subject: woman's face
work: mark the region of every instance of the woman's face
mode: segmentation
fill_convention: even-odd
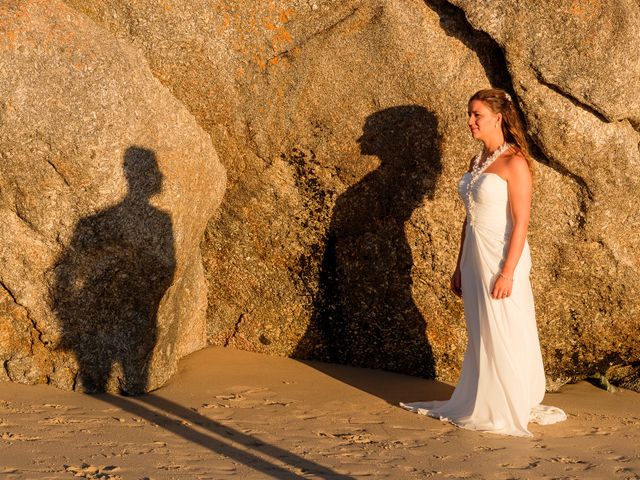
[[[488,140],[491,136],[496,135],[501,131],[501,115],[493,112],[485,103],[480,100],[474,100],[469,103],[468,112],[469,117],[468,124],[472,135],[475,139],[482,140]]]

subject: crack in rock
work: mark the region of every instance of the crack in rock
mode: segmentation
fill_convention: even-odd
[[[279,52],[267,59],[266,64],[270,65],[272,60],[276,58],[281,58],[289,55],[289,54],[293,49],[302,47],[313,38],[327,33],[346,21],[357,13],[363,5],[361,3],[353,8],[351,12],[325,27],[322,28],[314,32],[308,36],[300,40],[290,47],[284,50]],[[380,6],[371,18],[372,20],[378,17],[383,6]]]
[[[32,317],[28,308],[24,305],[19,302],[14,294],[4,282],[0,280],[0,287],[5,290],[15,304],[24,309],[28,320],[31,322],[32,326],[37,333],[37,337],[38,341],[44,345],[47,343],[42,340],[44,334],[39,328],[36,321]],[[31,346],[31,352],[33,355],[33,343]]]
[[[236,321],[232,332],[225,341],[224,345],[222,346],[227,347],[232,339],[239,333],[239,330],[240,324],[244,317],[246,313],[242,313]]]
[[[542,85],[552,90],[566,99],[570,101],[573,105],[594,116],[604,123],[611,123],[616,120],[608,119],[603,113],[598,111],[594,107],[583,102],[564,90],[560,86],[546,80],[543,77],[539,71],[535,69],[532,69],[538,82]]]
[[[68,187],[70,187],[70,185],[68,181],[65,176],[61,173],[53,162],[48,159],[46,159],[47,163],[51,166],[57,175],[63,180],[64,184]]]

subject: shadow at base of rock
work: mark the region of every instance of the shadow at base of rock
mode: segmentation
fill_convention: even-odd
[[[296,480],[305,479],[312,475],[317,478],[336,480],[355,480],[351,476],[342,474],[276,446],[269,444],[226,425],[221,424],[171,400],[152,394],[141,395],[135,398],[104,394],[97,394],[95,398],[154,424],[188,441],[247,466],[271,478]],[[287,467],[298,470],[300,473],[291,472]],[[242,448],[233,445],[232,443],[239,444]]]
[[[428,401],[435,400],[448,400],[454,391],[454,387],[440,381],[380,370],[318,361],[294,359],[298,362],[313,368],[337,380],[381,399],[393,406],[398,406],[398,402]],[[371,374],[371,370],[375,370],[375,375]],[[388,380],[382,380],[388,376]]]

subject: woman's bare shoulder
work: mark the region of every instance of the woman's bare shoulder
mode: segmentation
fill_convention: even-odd
[[[517,148],[514,153],[508,156],[505,160],[505,166],[509,176],[522,176],[520,175],[530,176],[529,164],[523,153]]]
[[[513,152],[506,156],[505,160],[505,164],[510,168],[516,168],[516,169],[524,167],[528,168],[528,162],[520,149],[516,148]]]

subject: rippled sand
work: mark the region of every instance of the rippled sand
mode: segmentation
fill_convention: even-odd
[[[566,410],[568,421],[550,426],[529,425],[534,438],[513,438],[462,430],[440,421],[403,410],[397,402],[448,398],[453,388],[443,383],[380,371],[275,357],[223,348],[208,348],[183,359],[180,372],[169,385],[151,394],[135,398],[104,395],[88,396],[47,387],[0,383],[0,479],[221,479],[226,478],[329,479],[376,478],[412,479],[435,478],[470,479],[640,479],[640,394],[623,390],[610,394],[585,382],[564,387],[560,393],[548,394],[543,402]]]

